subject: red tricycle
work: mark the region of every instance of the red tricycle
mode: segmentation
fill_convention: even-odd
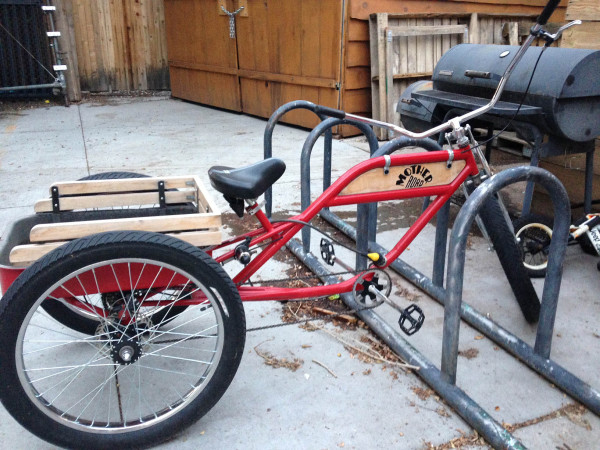
[[[423,313],[416,307],[401,308],[388,298],[392,286],[383,271],[399,256],[464,182],[489,177],[482,153],[465,122],[490,110],[498,100],[511,72],[531,43],[530,38],[513,58],[489,104],[419,134],[397,126],[319,106],[314,109],[321,114],[382,127],[417,140],[448,130],[446,149],[409,154],[377,156],[358,163],[341,176],[299,215],[271,222],[256,200],[284,174],[285,164],[274,157],[243,168],[213,167],[208,171],[212,186],[222,194],[239,216],[254,216],[259,223],[257,229],[221,242],[219,212],[195,177],[135,178],[119,174],[52,186],[50,199],[35,206],[37,214],[20,222],[6,244],[0,272],[3,294],[0,304],[0,366],[2,370],[0,397],[5,408],[28,430],[57,445],[84,448],[137,447],[157,444],[195,422],[214,406],[231,383],[243,353],[246,327],[242,301],[295,300],[351,293],[367,309],[388,301],[400,311],[399,326],[409,335],[423,325]],[[293,288],[247,284],[251,277],[324,208],[414,198],[435,198],[389,252],[365,254],[372,266],[334,284]],[[481,213],[488,232],[499,230],[495,243],[517,245],[495,198]],[[525,295],[518,299],[527,321],[535,321],[539,312],[538,297]],[[525,271],[506,256],[504,266],[513,266],[513,279],[532,288]],[[221,266],[230,262],[241,262],[241,270],[231,278]],[[543,24],[558,2],[545,9]]]

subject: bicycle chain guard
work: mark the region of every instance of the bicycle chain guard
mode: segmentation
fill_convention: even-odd
[[[419,331],[423,324],[426,317],[420,307],[413,303],[403,310],[402,311],[398,323],[402,331],[409,336],[414,334]]]
[[[333,245],[326,238],[322,238],[320,242],[320,246],[321,256],[328,265],[333,266],[335,262],[336,256],[335,258],[335,253]]]

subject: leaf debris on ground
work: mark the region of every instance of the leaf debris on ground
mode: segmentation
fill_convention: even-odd
[[[304,361],[298,358],[289,359],[284,357],[285,358],[280,358],[276,357],[269,352],[265,351],[260,351],[258,348],[262,343],[254,347],[254,351],[255,351],[257,355],[264,359],[266,365],[268,365],[274,368],[285,368],[290,370],[293,372],[297,371],[303,365]]]

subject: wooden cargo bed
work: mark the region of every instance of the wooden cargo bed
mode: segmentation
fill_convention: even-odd
[[[9,263],[16,266],[27,266],[52,250],[71,240],[102,232],[126,230],[152,231],[166,234],[186,241],[196,246],[207,246],[221,243],[221,214],[197,176],[166,177],[98,180],[54,183],[50,188],[50,197],[36,202],[34,207],[35,215],[29,221],[28,240],[23,239],[24,231],[20,230],[20,239],[7,238],[7,243],[11,243]]]

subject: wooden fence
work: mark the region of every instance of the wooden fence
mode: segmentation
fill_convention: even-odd
[[[81,90],[94,92],[105,91],[150,90],[169,89],[169,78],[163,0],[62,0],[72,3],[71,7],[80,82]]]

